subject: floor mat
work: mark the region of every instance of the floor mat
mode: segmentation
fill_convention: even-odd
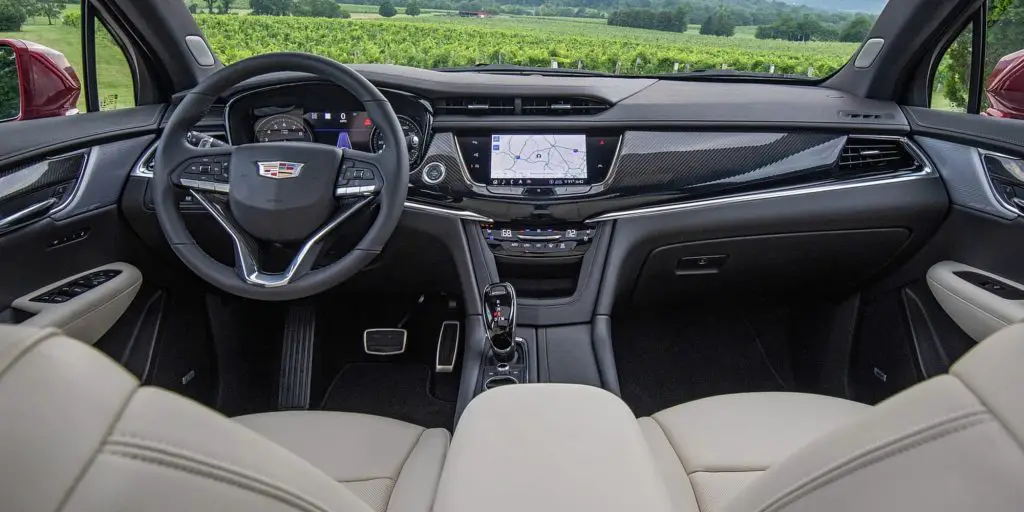
[[[698,315],[691,316],[642,314],[617,316],[613,322],[613,341],[622,397],[638,416],[645,416],[682,403],[710,396],[729,393],[784,390],[792,387],[788,372],[768,364],[770,355],[766,355],[764,347],[776,345],[776,340],[759,340],[758,335],[775,337],[778,330],[770,326],[756,329],[749,322],[733,317]]]
[[[456,403],[439,400],[430,394],[431,369],[424,365],[387,363],[355,363],[346,366],[335,379],[325,397],[321,408],[327,410],[364,413],[393,418],[429,428],[443,427],[452,430]]]

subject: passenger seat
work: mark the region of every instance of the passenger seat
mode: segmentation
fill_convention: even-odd
[[[830,511],[898,510],[905,511],[1023,510],[1024,506],[1024,383],[1024,323],[1005,328],[978,345],[953,366],[949,374],[930,379],[872,407],[841,399],[795,393],[758,393],[726,395],[693,401],[638,420],[668,490],[675,512]]]

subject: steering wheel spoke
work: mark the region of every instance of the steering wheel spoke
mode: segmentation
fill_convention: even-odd
[[[325,241],[333,230],[358,211],[372,202],[373,197],[368,197],[342,208],[304,242],[283,272],[271,273],[261,270],[259,264],[259,245],[238,223],[224,203],[209,195],[204,191],[195,191],[194,195],[199,203],[212,215],[231,238],[235,251],[235,271],[244,282],[251,285],[268,288],[280,287],[288,284],[308,273],[312,268],[325,246]]]
[[[384,164],[382,157],[378,154],[346,149],[343,154],[341,169],[339,171],[335,191],[335,197],[372,196],[377,194],[384,188],[384,177],[381,171]]]

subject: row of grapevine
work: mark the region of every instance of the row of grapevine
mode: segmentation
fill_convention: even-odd
[[[633,74],[672,73],[677,62],[695,69],[724,67],[744,71],[768,71],[774,67],[776,73],[805,73],[812,67],[816,76],[827,75],[842,66],[856,49],[856,45],[829,43],[810,44],[681,34],[680,38],[653,36],[648,31],[589,24],[545,24],[519,19],[517,26],[471,25],[461,20],[439,17],[427,21],[349,20],[285,17],[198,15],[198,24],[223,62],[230,63],[253,55],[277,51],[300,51],[314,53],[348,63],[389,63],[427,68],[467,66],[480,63],[503,63],[548,67],[553,60],[563,67]]]

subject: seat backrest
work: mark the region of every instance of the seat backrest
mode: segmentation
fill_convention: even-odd
[[[144,510],[151,511],[216,510],[323,511],[370,512],[366,505],[340,485],[302,459],[249,430],[193,401],[156,388],[141,387],[134,377],[97,350],[50,329],[41,330],[0,325],[0,509],[16,511]]]
[[[724,507],[728,512],[781,511],[827,511],[832,512],[889,510],[942,512],[1024,510],[1024,324],[1006,328],[982,342],[952,367],[950,374],[928,380],[879,404],[861,419],[816,440],[766,472]]]

